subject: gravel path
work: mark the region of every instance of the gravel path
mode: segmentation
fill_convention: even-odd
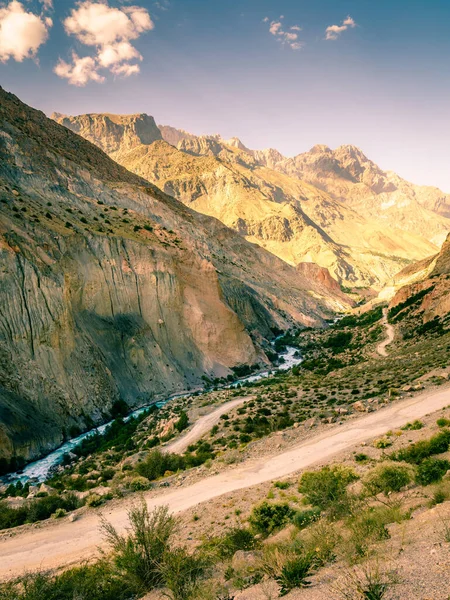
[[[387,314],[387,309],[384,309],[383,314],[383,318],[382,322],[385,327],[387,336],[385,340],[379,344],[376,349],[379,354],[384,357],[387,357],[388,355],[386,348],[393,340],[395,336],[395,331],[393,326],[388,323]]]
[[[252,459],[238,465],[235,469],[209,477],[187,486],[163,491],[147,493],[145,497],[149,508],[166,504],[175,514],[227,493],[294,474],[298,471],[330,460],[334,455],[381,435],[390,429],[400,427],[409,421],[417,419],[450,405],[450,388],[421,394],[392,404],[378,411],[350,421],[340,426],[336,426],[289,449],[275,455]],[[26,570],[51,568],[93,557],[103,540],[99,527],[102,514],[120,530],[124,530],[127,525],[127,511],[131,503],[129,498],[106,506],[102,511],[88,511],[77,521],[71,522],[67,519],[47,523],[38,528],[26,528],[20,532],[7,534],[0,542],[0,579],[22,574]],[[199,509],[207,510],[207,504]]]
[[[244,396],[221,405],[212,412],[198,419],[194,426],[190,429],[182,436],[173,442],[164,447],[164,451],[180,454],[187,450],[188,446],[196,442],[215,425],[219,422],[221,416],[225,414],[232,409],[244,404],[245,402],[255,398],[255,396]]]

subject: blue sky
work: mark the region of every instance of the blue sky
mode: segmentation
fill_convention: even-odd
[[[108,7],[124,9],[131,20],[131,6],[137,6],[149,13],[152,25],[142,19],[125,39],[127,51],[141,57],[99,68],[100,53],[117,49],[97,31],[95,40],[86,43],[86,33],[78,22],[69,30],[64,22],[78,6],[73,0],[45,0],[22,0],[23,9],[46,20],[48,39],[36,48],[35,58],[25,58],[13,50],[3,51],[0,31],[0,84],[49,115],[53,110],[73,115],[86,112],[151,113],[160,124],[169,124],[197,133],[220,133],[225,137],[238,136],[251,148],[275,147],[287,155],[294,155],[322,142],[332,147],[353,143],[385,169],[391,169],[414,182],[437,185],[450,193],[450,35],[450,2],[446,0],[369,0],[174,0],[157,2],[145,0],[109,0]],[[77,77],[73,69],[73,50],[79,59],[87,58],[94,78],[82,86],[69,83]],[[342,25],[349,15],[356,26],[349,25],[333,34],[337,39],[326,39],[326,27]],[[273,23],[281,23],[275,36],[269,31]],[[0,11],[0,20],[10,5],[7,0]],[[302,49],[293,49],[290,43],[303,43]],[[288,41],[286,34],[297,35],[297,39]],[[59,76],[53,71],[60,60]]]

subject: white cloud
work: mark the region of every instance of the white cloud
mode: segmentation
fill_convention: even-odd
[[[269,32],[281,43],[287,45],[293,50],[298,50],[305,46],[303,42],[298,41],[298,33],[293,33],[301,31],[301,28],[297,25],[289,27],[289,31],[285,31],[283,28],[283,25],[281,21],[285,17],[281,15],[278,21],[270,21]],[[268,22],[269,20],[267,17],[263,22]]]
[[[106,79],[98,73],[98,65],[95,59],[91,57],[86,57],[80,58],[74,51],[72,54],[72,64],[69,64],[63,60],[60,59],[54,70],[59,77],[67,79],[70,84],[81,87],[86,85],[90,80],[98,83],[103,83]]]
[[[355,28],[357,24],[349,15],[342,23],[342,25],[334,25],[327,27],[326,32],[326,40],[337,40],[341,34],[349,28]]]
[[[11,58],[19,62],[27,58],[35,58],[38,50],[41,45],[45,43],[48,38],[48,31],[53,24],[50,18],[43,18],[25,10],[23,4],[17,0],[13,0],[6,6],[0,8],[0,62],[5,62]]]
[[[282,31],[282,24],[283,23],[279,22],[272,21],[270,26],[269,30],[271,34],[276,36],[277,35],[280,33],[284,33]]]
[[[265,17],[263,20],[264,24],[265,23],[269,22],[269,17]]]
[[[142,60],[142,57],[135,47],[128,42],[121,42],[117,44],[113,44],[102,47],[97,56],[99,64],[104,67],[108,68],[119,63],[135,59]]]
[[[71,65],[61,60],[55,69],[55,73],[61,77],[68,79],[69,83],[80,86],[85,85],[90,81],[102,82],[106,79],[100,73],[100,69],[108,69],[116,76],[127,77],[140,72],[138,63],[130,61],[142,61],[142,56],[131,42],[139,38],[141,34],[154,29],[154,24],[147,10],[138,6],[115,8],[109,6],[107,0],[94,1],[90,0],[81,0],[64,22],[64,27],[67,34],[72,35],[80,42],[88,46],[97,48],[95,56],[81,58],[73,53]]]
[[[125,41],[137,39],[144,31],[153,29],[154,25],[146,9],[134,6],[130,7],[115,8],[109,7],[107,3],[86,0],[80,3],[77,9],[73,9],[71,14],[64,22],[64,26],[67,33],[74,36],[84,44],[92,46],[100,46],[110,44],[119,41]]]

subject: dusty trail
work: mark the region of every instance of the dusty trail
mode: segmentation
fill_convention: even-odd
[[[149,492],[146,497],[149,508],[167,504],[172,512],[181,512],[220,495],[292,474],[300,470],[328,460],[340,452],[349,450],[357,444],[383,434],[390,429],[402,426],[408,421],[421,418],[450,404],[450,388],[422,394],[396,403],[378,411],[333,428],[290,449],[274,456],[250,460],[229,471],[205,479],[186,487],[181,487],[156,496]],[[73,523],[65,519],[51,524],[40,529],[28,530],[0,541],[0,578],[4,579],[22,573],[26,570],[50,568],[76,561],[91,558],[103,540],[99,529],[101,513],[92,511]],[[103,510],[103,515],[120,530],[127,526],[127,509],[131,500],[125,500]]]
[[[199,418],[191,429],[187,431],[187,433],[168,445],[164,449],[165,451],[179,454],[187,450],[188,446],[196,442],[216,424],[219,422],[221,416],[225,414],[230,410],[245,403],[245,402],[255,398],[255,396],[246,396],[235,399],[220,406],[209,414]]]
[[[391,344],[395,336],[395,331],[393,326],[388,323],[387,313],[387,309],[384,309],[382,322],[385,327],[387,336],[385,340],[379,344],[376,349],[379,354],[384,357],[387,357],[388,355],[386,348],[389,344]]]

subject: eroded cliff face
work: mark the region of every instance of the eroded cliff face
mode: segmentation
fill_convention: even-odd
[[[98,148],[0,90],[0,458],[22,457],[29,460],[58,445],[76,426],[85,429],[108,418],[113,403],[121,397],[132,408],[201,384],[202,375],[223,376],[235,365],[268,362],[264,350],[273,336],[272,329],[286,327],[295,322],[320,325],[331,312],[347,306],[343,294],[332,294],[318,282],[312,282],[269,253],[249,243],[215,219],[198,214],[112,161]]]
[[[141,144],[150,144],[155,141],[162,139],[162,135],[153,118],[145,114],[125,115],[99,114],[89,114],[73,117],[54,113],[51,118],[98,146],[104,151],[109,154],[122,150],[129,150]]]

